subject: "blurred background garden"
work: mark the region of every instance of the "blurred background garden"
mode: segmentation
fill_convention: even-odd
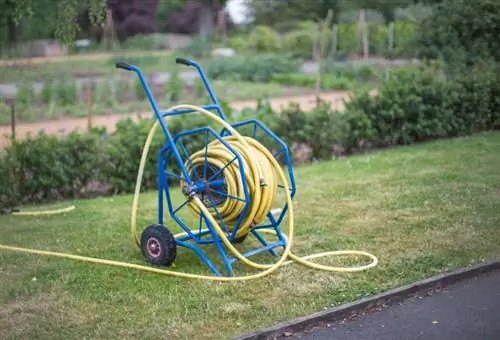
[[[166,108],[176,103],[207,104],[209,97],[196,70],[175,63],[175,57],[191,58],[201,63],[230,121],[258,117],[286,141],[294,154],[294,161],[302,163],[385,147],[464,135],[499,127],[500,79],[497,66],[500,55],[500,3],[490,0],[471,2],[463,0],[324,0],[320,1],[280,0],[107,0],[35,0],[21,2],[2,2],[0,32],[0,138],[0,173],[4,172],[0,203],[78,195],[96,181],[112,192],[128,192],[134,171],[120,171],[125,168],[134,169],[153,114],[145,94],[135,74],[114,68],[117,61],[131,62],[143,69],[159,106]],[[66,172],[48,172],[50,187],[26,184],[32,169],[45,166],[33,161],[34,156],[49,154],[46,158],[62,165]],[[202,123],[191,117],[188,121],[172,120],[170,125],[175,131]],[[149,184],[154,188],[155,180],[152,173]],[[76,171],[79,167],[88,168],[89,172]],[[46,183],[40,176],[32,180]]]

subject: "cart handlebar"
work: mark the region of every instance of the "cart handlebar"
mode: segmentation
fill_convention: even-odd
[[[188,66],[192,66],[194,65],[192,61],[184,58],[177,57],[176,59],[176,63],[179,64],[185,65]]]
[[[159,121],[163,124],[163,116],[171,114],[171,113],[160,112],[154,97],[141,69],[135,65],[127,63],[123,61],[117,61],[115,64],[116,68],[123,69],[127,71],[132,71],[136,73],[147,96],[154,110],[156,116]],[[188,66],[192,66],[196,68],[206,88],[211,99],[213,104],[209,106],[217,110],[222,119],[226,119],[224,114],[222,110],[219,105],[217,100],[199,63],[193,60],[177,57],[175,60],[177,64],[180,64]],[[185,110],[181,113],[187,113]],[[188,112],[192,112],[192,110],[188,110]],[[177,114],[181,112],[176,112]]]
[[[130,71],[132,70],[132,68],[130,64],[123,62],[117,62],[116,64],[116,68],[124,69]]]

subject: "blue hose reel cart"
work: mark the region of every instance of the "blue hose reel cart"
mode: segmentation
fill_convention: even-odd
[[[222,276],[222,273],[202,249],[203,245],[214,244],[225,268],[225,276],[233,276],[233,265],[238,259],[229,255],[221,239],[210,222],[203,213],[199,211],[199,219],[194,226],[181,216],[180,212],[188,206],[191,194],[199,195],[206,207],[218,217],[217,220],[231,244],[242,243],[250,233],[257,239],[257,246],[243,253],[246,258],[265,252],[278,256],[277,248],[285,248],[287,240],[279,228],[287,213],[287,203],[267,213],[266,221],[252,226],[247,234],[237,237],[237,233],[252,202],[248,188],[242,156],[224,139],[232,134],[224,127],[219,133],[209,126],[200,127],[172,134],[168,126],[168,117],[192,113],[199,114],[192,109],[160,111],[141,69],[136,66],[119,61],[115,67],[136,73],[152,107],[155,115],[166,138],[166,143],[158,153],[157,173],[158,191],[158,222],[144,229],[141,236],[140,245],[142,253],[151,264],[171,267],[177,255],[177,246],[193,250],[216,276]],[[273,143],[273,155],[287,169],[291,197],[295,196],[296,186],[289,151],[285,143],[261,122],[255,119],[229,124],[243,136],[243,130],[250,131],[251,137],[257,139],[258,132]],[[226,117],[200,65],[195,61],[177,57],[175,63],[196,68],[208,93],[211,103],[200,107],[206,110],[212,111],[227,123]],[[210,138],[223,144],[233,156],[223,167],[209,163],[206,151]],[[237,163],[244,193],[243,197],[238,197],[228,194],[224,170],[233,162]],[[219,213],[219,208],[228,200],[236,200],[245,205],[242,212],[230,230]],[[201,164],[193,165],[184,141],[201,134],[204,139],[205,158]],[[175,236],[164,222],[164,206],[165,202],[170,216],[184,231],[180,236]],[[277,236],[275,241],[267,241],[262,234],[262,229],[273,229]],[[183,201],[179,204],[174,202],[171,190],[182,191]],[[172,162],[181,170],[175,174]],[[186,184],[180,188],[176,182]],[[190,165],[188,170],[186,163]]]

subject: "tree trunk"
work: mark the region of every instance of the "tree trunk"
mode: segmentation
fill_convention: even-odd
[[[9,48],[8,55],[11,59],[12,58],[16,57],[16,52],[19,39],[20,29],[19,31],[19,26],[17,25],[16,24],[12,18],[9,18],[8,21],[7,29],[8,35],[8,50]]]
[[[202,36],[207,36],[212,35],[214,27],[213,13],[213,8],[210,6],[202,6],[200,10],[199,19],[199,34]]]

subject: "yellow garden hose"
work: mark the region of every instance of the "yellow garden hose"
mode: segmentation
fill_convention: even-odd
[[[287,179],[279,164],[267,149],[254,139],[242,136],[229,124],[215,114],[198,106],[190,105],[177,105],[167,111],[172,111],[184,109],[191,109],[216,121],[233,134],[225,139],[228,143],[234,147],[241,156],[251,197],[251,206],[245,220],[239,230],[238,235],[242,235],[248,232],[249,228],[253,222],[259,222],[269,211],[276,195],[278,180],[282,182],[289,214],[288,219],[288,235],[285,249],[279,260],[271,265],[255,263],[241,254],[228,239],[211,212],[203,203],[198,196],[193,196],[189,204],[191,210],[197,214],[202,213],[207,217],[221,239],[233,255],[244,263],[251,267],[264,270],[256,274],[236,277],[222,277],[193,274],[122,262],[48,251],[37,250],[4,245],[0,245],[0,249],[43,255],[55,256],[101,264],[137,269],[150,272],[185,278],[199,279],[217,281],[241,281],[261,278],[273,272],[282,266],[296,262],[308,267],[326,271],[345,272],[356,272],[375,267],[378,263],[378,259],[372,254],[362,251],[349,250],[324,252],[302,257],[297,256],[291,252],[294,232],[294,220],[293,205]],[[142,179],[148,153],[159,122],[155,122],[149,133],[145,143],[140,163],[132,205],[131,222],[131,230],[134,243],[140,247],[139,237],[137,231],[137,213]],[[366,256],[372,259],[371,263],[367,265],[354,267],[336,267],[321,265],[307,260],[332,255],[359,255]],[[242,197],[242,183],[235,165],[227,167],[225,177],[227,184],[228,194],[238,197]],[[210,162],[215,165],[225,164],[228,157],[234,158],[227,148],[221,147],[220,142],[216,141],[209,144],[208,152]],[[226,202],[222,206],[220,211],[230,226],[241,211],[242,206],[237,203]],[[200,153],[194,153],[191,161],[196,164],[202,161]],[[273,230],[262,230],[263,232],[275,234]],[[186,233],[181,233],[174,236],[178,237]]]
[[[51,210],[35,211],[15,211],[11,213],[12,215],[17,216],[32,216],[49,215],[53,215],[73,211],[76,207],[73,205],[65,208]]]

